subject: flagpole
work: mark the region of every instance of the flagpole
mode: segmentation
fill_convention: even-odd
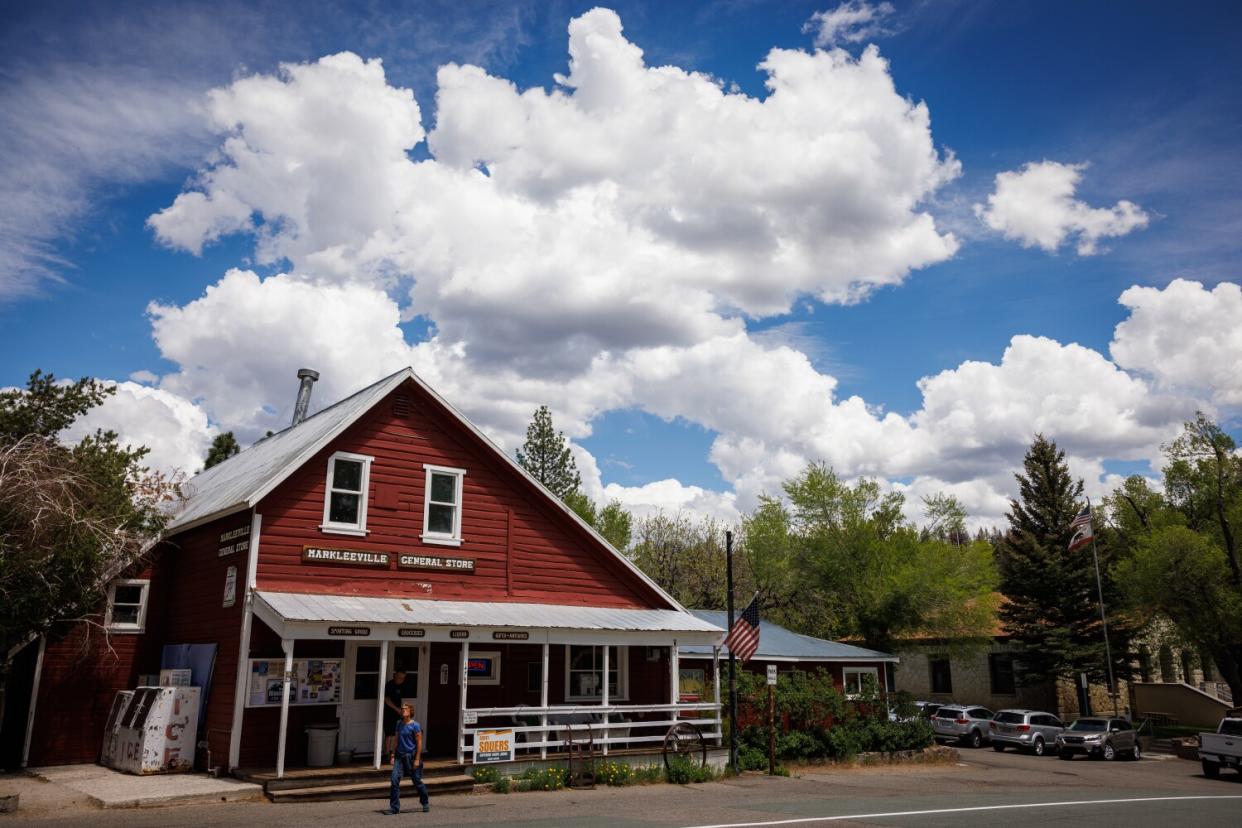
[[[1091,534],[1092,548],[1100,610],[1104,638],[1110,694],[1113,704],[1115,718],[1119,715],[1118,695],[1114,676],[1105,607],[1102,590],[1102,583],[1095,537],[1094,527],[1091,525]],[[1089,496],[1087,500],[1089,516],[1091,506]]]
[[[738,773],[737,754],[737,706],[735,666],[736,660],[733,648],[729,647],[728,660],[729,698],[730,713],[729,746],[729,763],[734,773]],[[726,565],[728,630],[732,632],[734,621],[733,549],[733,533],[726,529]]]

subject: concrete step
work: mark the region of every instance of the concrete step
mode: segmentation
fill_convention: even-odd
[[[390,791],[390,781],[368,781],[348,784],[327,785],[268,791],[267,796],[273,803],[290,802],[315,802],[369,799],[387,799]],[[429,792],[433,796],[472,792],[475,782],[472,776],[462,775],[423,778]],[[416,796],[409,781],[403,780],[401,794],[407,801]]]
[[[291,774],[282,779],[266,779],[262,782],[267,792],[271,792],[319,787],[333,787],[369,783],[379,783],[388,784],[391,772],[391,766],[386,766],[378,770],[371,768],[343,768],[331,773],[320,772],[313,775]],[[431,780],[446,777],[455,777],[463,775],[466,766],[456,764],[444,766],[428,766],[423,769],[423,780],[429,784]]]

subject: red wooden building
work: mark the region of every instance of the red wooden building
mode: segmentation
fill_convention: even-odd
[[[719,702],[679,703],[678,645],[715,646],[724,632],[686,611],[406,368],[336,403],[193,478],[149,566],[111,584],[104,622],[111,632],[106,641],[81,629],[63,640],[37,642],[29,652],[31,695],[22,764],[39,765],[95,761],[113,694],[155,674],[179,644],[198,648],[195,683],[206,686],[199,764],[283,768],[304,763],[308,724],[339,725],[339,748],[379,760],[382,684],[399,667],[426,730],[428,753],[472,761],[476,730],[504,725],[515,728],[525,751],[543,753],[559,744],[547,726],[576,721],[610,725],[604,744],[658,742],[668,725],[692,710],[708,736],[719,735]],[[317,374],[302,372],[301,412]]]

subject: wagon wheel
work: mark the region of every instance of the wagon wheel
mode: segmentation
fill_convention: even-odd
[[[705,767],[707,758],[707,746],[699,730],[688,722],[679,722],[670,727],[663,741],[663,758],[667,769],[670,761],[670,757],[679,756],[689,761],[692,766]]]

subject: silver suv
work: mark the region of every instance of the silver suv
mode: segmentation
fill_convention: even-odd
[[[1113,760],[1120,756],[1136,760],[1141,758],[1141,749],[1136,732],[1130,722],[1119,718],[1092,718],[1080,718],[1063,731],[1056,741],[1059,758],[1068,760],[1079,754]]]
[[[1063,731],[1064,725],[1057,717],[1049,713],[1027,710],[1004,710],[996,713],[989,725],[989,737],[995,751],[1002,752],[1007,747],[1012,747],[1022,751],[1028,751],[1039,757],[1055,747],[1057,738]]]
[[[991,711],[983,707],[953,704],[940,707],[931,719],[935,738],[942,740],[954,740],[974,748],[979,748],[989,737],[989,721],[993,715]]]

